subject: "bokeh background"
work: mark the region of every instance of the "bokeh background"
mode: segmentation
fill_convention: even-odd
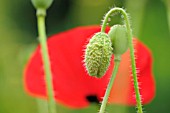
[[[168,15],[170,11],[168,11],[170,4],[169,0],[54,0],[53,6],[48,9],[47,24],[47,30],[48,36],[77,26],[100,24],[104,14],[112,7],[117,6],[124,7],[131,16],[131,19],[134,35],[144,42],[151,50],[153,54],[154,60],[153,70],[154,72],[156,83],[156,95],[153,101],[147,105],[144,106],[144,111],[147,111],[149,113],[168,113],[170,110],[170,52],[170,30],[168,26]],[[24,66],[29,57],[30,54],[34,49],[38,43],[36,25],[36,20],[35,11],[30,1],[31,0],[1,0],[0,5],[0,113],[47,113],[46,102],[43,100],[33,98],[26,94],[23,87],[23,72]],[[70,109],[61,105],[57,105],[58,113],[96,113],[99,107],[94,104],[85,109],[77,110]],[[135,107],[131,107],[114,105],[109,105],[106,112],[113,113],[135,113],[136,111]],[[120,17],[118,16],[114,18],[113,17],[111,25],[116,23],[120,23]]]

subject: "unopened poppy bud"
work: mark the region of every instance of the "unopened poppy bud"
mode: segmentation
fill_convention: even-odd
[[[54,0],[31,0],[33,4],[36,9],[45,9],[45,10],[49,8],[53,1]]]
[[[98,78],[102,77],[105,73],[107,71],[108,67],[110,64],[111,57],[112,53],[113,49],[112,51],[111,41],[109,37],[106,33],[100,32],[98,33],[96,33],[90,40],[86,47],[85,54],[85,66],[90,76],[94,76]]]
[[[124,25],[115,25],[113,26],[112,26],[108,34],[111,39],[113,50],[114,48],[113,53],[114,54],[120,55],[127,51],[128,47],[128,40],[126,28]]]

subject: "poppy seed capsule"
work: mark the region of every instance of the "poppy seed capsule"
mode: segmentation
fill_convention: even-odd
[[[84,63],[85,61],[85,66],[90,76],[94,76],[98,78],[102,77],[104,75],[108,68],[109,67],[112,54],[113,49],[112,51],[111,41],[109,37],[106,33],[101,32],[97,33],[90,39],[90,40],[86,47],[85,54],[85,58]]]
[[[114,48],[113,53],[114,54],[120,55],[127,51],[128,47],[128,40],[126,27],[123,25],[115,25],[113,26],[112,26],[108,34],[111,39],[113,50]]]
[[[52,0],[31,0],[35,8],[40,9],[38,8],[43,9],[48,9],[52,3],[54,1]]]

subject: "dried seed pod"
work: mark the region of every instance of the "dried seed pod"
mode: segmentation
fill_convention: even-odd
[[[109,37],[106,33],[100,32],[98,33],[96,33],[90,40],[86,47],[85,53],[85,57],[84,62],[85,62],[85,66],[90,76],[94,76],[98,78],[102,77],[105,73],[107,71],[108,67],[110,64],[111,57],[113,49],[112,51],[112,48],[111,41]]]
[[[108,34],[111,39],[113,50],[114,48],[113,53],[114,54],[121,55],[125,52],[127,51],[128,47],[128,41],[126,27],[123,25],[115,25],[113,26],[112,26]]]

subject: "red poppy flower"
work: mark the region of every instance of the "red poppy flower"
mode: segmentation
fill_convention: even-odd
[[[76,108],[85,107],[90,104],[89,100],[94,99],[90,97],[96,97],[96,101],[102,101],[102,97],[103,97],[113,69],[114,64],[112,60],[109,68],[105,75],[100,79],[92,77],[88,75],[83,64],[83,58],[85,46],[89,40],[95,33],[100,31],[100,26],[90,26],[88,27],[80,27],[69,30],[52,36],[47,40],[48,46],[50,59],[51,63],[53,83],[54,87],[55,99],[56,101],[68,106]],[[113,86],[109,101],[112,103],[130,105],[135,105],[133,85],[131,81],[132,79],[130,71],[130,63],[129,52],[126,52],[122,57],[122,59],[119,70],[118,74],[117,74],[115,82]],[[154,82],[152,74],[152,58],[150,53],[148,49],[140,42],[136,40],[136,47],[135,45],[136,53],[136,57],[137,67],[140,71],[138,75],[141,90],[140,91],[143,99],[143,103],[149,103],[154,96],[155,91]],[[40,47],[38,47],[33,54],[28,63],[25,69],[24,75],[24,79],[25,87],[28,93],[34,96],[39,97],[47,98],[42,60],[41,56]],[[105,29],[108,33],[109,28]]]

